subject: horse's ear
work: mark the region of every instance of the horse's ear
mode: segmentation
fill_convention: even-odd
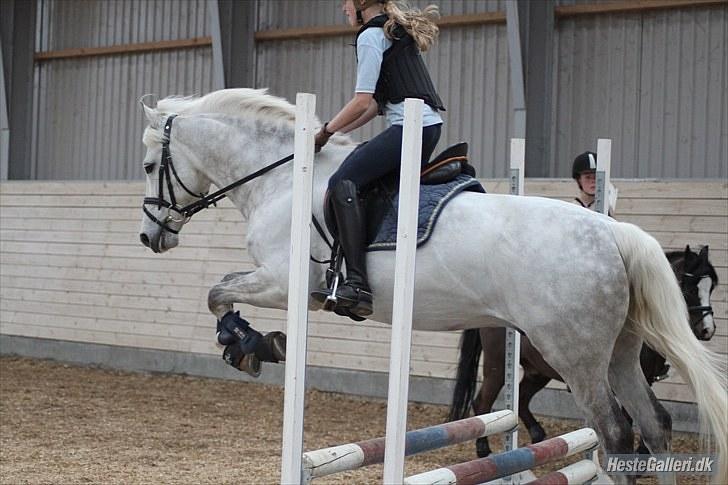
[[[686,245],[684,253],[686,258],[687,258],[688,255],[691,254],[690,246],[688,245]]]
[[[704,259],[707,260],[708,260],[709,247],[707,244],[700,249],[699,256]]]
[[[161,117],[158,112],[155,108],[148,105],[146,101],[153,101],[156,105],[156,95],[146,94],[139,99],[139,103],[140,103],[144,111],[146,117],[148,121],[151,126],[158,126],[160,123]]]

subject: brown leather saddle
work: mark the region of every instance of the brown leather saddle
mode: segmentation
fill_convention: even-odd
[[[467,154],[469,145],[465,142],[460,142],[447,148],[432,160],[422,167],[421,174],[421,183],[425,185],[433,185],[445,183],[450,181],[462,173],[475,177],[475,170],[468,162]]]

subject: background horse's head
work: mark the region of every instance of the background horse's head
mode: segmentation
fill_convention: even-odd
[[[708,246],[702,247],[699,252],[692,251],[688,245],[685,250],[671,253],[672,257],[668,256],[673,265],[688,308],[691,327],[696,337],[701,340],[711,340],[716,330],[710,299],[711,293],[718,284],[718,276],[713,266],[708,259],[709,251]]]

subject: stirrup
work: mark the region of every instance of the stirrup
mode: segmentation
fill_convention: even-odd
[[[332,255],[329,267],[327,270],[325,280],[326,284],[326,288],[320,288],[311,292],[311,297],[318,302],[323,304],[323,310],[328,311],[334,311],[339,304],[336,293],[338,289],[340,280],[342,278],[341,269],[343,261],[343,252],[338,242],[335,239],[332,251]]]
[[[326,311],[334,311],[338,304],[337,292],[341,275],[341,274],[337,272],[333,280],[331,287],[331,292],[326,298],[323,305],[323,309]]]

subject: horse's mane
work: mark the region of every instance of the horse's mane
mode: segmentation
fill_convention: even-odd
[[[217,113],[240,117],[253,117],[257,120],[278,124],[291,124],[295,122],[295,106],[282,98],[267,94],[267,89],[235,88],[237,89],[225,89],[212,92],[203,96],[190,96],[186,97],[176,96],[167,97],[159,101],[157,105],[157,112],[168,114],[172,113],[183,114],[206,113]]]
[[[170,96],[159,101],[156,107],[156,111],[161,117],[174,113],[178,114],[217,113],[246,119],[253,118],[258,122],[277,127],[288,127],[292,129],[295,123],[295,106],[283,98],[268,94],[267,89],[234,88],[217,90],[203,96]],[[338,135],[331,140],[344,144],[351,143],[350,137]],[[316,123],[319,127],[321,123],[316,117]]]

